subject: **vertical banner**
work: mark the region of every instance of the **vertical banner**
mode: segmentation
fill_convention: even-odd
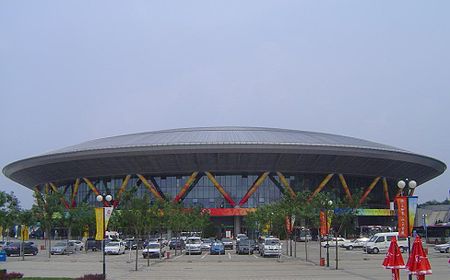
[[[404,238],[408,237],[409,233],[408,216],[408,198],[404,196],[400,196],[395,199],[397,205],[397,209],[398,227],[399,237]]]
[[[111,216],[114,208],[112,206],[110,207],[104,207],[105,209],[105,229],[106,231],[108,227],[108,223]]]
[[[328,234],[328,229],[326,220],[325,213],[324,211],[320,211],[320,234],[323,236]]]
[[[29,230],[27,226],[23,225],[21,225],[21,240],[26,241],[30,240],[29,239]]]
[[[415,218],[418,202],[418,197],[416,196],[409,196],[408,199],[408,210],[409,224],[408,233],[411,235],[414,225]]]
[[[98,240],[103,240],[104,236],[103,219],[103,207],[97,207],[99,208],[95,208],[96,226],[96,235],[95,239]]]

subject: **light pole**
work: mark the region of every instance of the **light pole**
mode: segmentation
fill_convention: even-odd
[[[331,207],[333,203],[333,201],[329,200],[325,203],[326,208],[325,213],[326,235],[327,233],[326,242],[326,266],[329,267],[329,232],[330,228],[328,219],[328,215],[329,207]]]
[[[105,224],[105,207],[103,204],[102,211],[102,217],[103,233],[102,244],[103,264],[103,280],[106,280],[106,262],[105,243],[105,233],[106,229]],[[109,194],[98,194],[96,198],[98,202],[100,202],[107,201],[108,203],[112,201],[113,197]]]
[[[425,243],[426,251],[428,254],[428,250],[427,245],[428,240],[427,227],[428,229],[427,222],[427,214],[423,214],[422,217],[423,221],[423,225],[425,232]]]
[[[417,182],[414,180],[410,180],[407,178],[404,180],[399,180],[397,184],[397,185],[401,192],[401,196],[404,196],[404,190],[406,186],[408,187],[406,191],[406,198],[407,196],[406,203],[406,209],[408,229],[408,260],[411,254],[411,238],[409,228],[410,228],[409,221],[409,198],[413,193],[414,190],[417,186]],[[412,274],[409,274],[408,277],[409,280],[412,280]]]

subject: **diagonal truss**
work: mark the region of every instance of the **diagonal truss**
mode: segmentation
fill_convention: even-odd
[[[346,195],[350,202],[351,201],[353,200],[352,195],[346,181],[344,176],[342,175],[344,174],[340,174],[338,175],[342,186],[346,194]]]
[[[85,182],[95,195],[96,196],[100,195],[99,191],[97,189],[91,181],[87,178],[83,177],[83,179]],[[105,200],[103,200],[103,205],[106,206],[111,206],[108,204],[110,203]]]
[[[196,180],[199,173],[199,172],[195,171],[197,172],[193,172],[186,182],[184,186],[182,187],[180,191],[176,196],[173,201],[173,202],[178,203],[183,200],[192,186]]]
[[[241,206],[247,202],[250,197],[261,185],[267,177],[269,174],[269,172],[265,172],[259,176],[253,184],[248,190],[247,192],[241,200],[238,205]]]
[[[290,185],[288,181],[284,175],[280,172],[276,172],[276,173],[280,180],[282,184],[287,191],[290,195],[292,198],[296,197],[296,194]]]
[[[139,174],[137,174],[138,177],[147,188],[156,198],[160,200],[164,200],[164,198],[162,196],[151,182],[148,181],[143,175]]]
[[[372,182],[366,189],[364,193],[359,201],[358,206],[362,204],[365,201],[369,194],[373,189],[376,185],[380,179],[382,177],[376,177]]]
[[[74,185],[73,184],[73,189],[71,197],[71,206],[72,208],[76,207],[76,201],[75,199],[77,195],[80,183],[80,179],[78,178],[77,178]]]
[[[117,207],[119,205],[121,198],[122,194],[125,190],[131,177],[131,175],[127,175],[124,179],[121,185],[121,186],[118,191],[113,203],[114,207]]]
[[[308,203],[309,202],[322,190],[334,175],[333,173],[330,173],[323,179],[319,185],[315,190],[310,196],[308,199]]]
[[[383,185],[383,189],[385,198],[386,204],[389,209],[390,206],[390,200],[389,193],[389,189],[387,181],[385,177],[383,177],[382,181]]]
[[[208,178],[213,184],[219,192],[229,204],[233,207],[237,206],[235,202],[231,197],[225,190],[218,182],[213,175],[209,172],[205,172]]]
[[[63,203],[66,209],[69,209],[70,207],[68,203],[65,199],[64,196],[61,196],[60,199],[61,203]],[[58,194],[60,194],[58,190],[58,189],[54,183],[50,182],[49,184],[53,191],[54,192]]]

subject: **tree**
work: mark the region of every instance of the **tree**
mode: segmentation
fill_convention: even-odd
[[[136,195],[137,189],[133,188],[123,194],[121,205],[121,210],[120,214],[124,226],[129,228],[133,230],[136,238],[138,238],[137,244],[137,248],[139,248],[139,241],[142,236],[143,238],[145,233],[148,233],[150,225],[150,219],[149,215],[150,205],[150,198],[146,193],[143,197],[139,197]],[[136,250],[136,255],[135,270],[138,271],[138,250]]]
[[[9,193],[9,194],[0,190],[0,226],[3,231],[7,233],[7,237],[9,238],[9,229],[13,227],[16,222],[18,221],[18,217],[21,209],[19,202],[17,198],[13,192]],[[2,235],[4,239],[4,236],[2,231]]]
[[[62,212],[64,206],[62,206],[61,201],[61,194],[55,192],[51,192],[45,193],[35,192],[34,196],[35,196],[37,204],[33,205],[31,210],[37,221],[39,221],[46,233],[46,237],[49,242],[48,248],[49,255],[48,253],[49,259],[51,256],[50,252],[51,246],[51,237],[50,232],[54,224],[54,218],[57,214]]]

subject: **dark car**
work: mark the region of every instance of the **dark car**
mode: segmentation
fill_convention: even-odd
[[[229,238],[222,238],[222,240],[221,240],[224,245],[225,249],[230,249],[232,250],[234,246],[233,245],[233,241]]]
[[[255,252],[256,243],[254,240],[246,239],[242,240],[241,240],[237,246],[236,244],[236,254],[253,254],[254,250]]]
[[[96,240],[93,238],[88,238],[86,242],[85,249],[86,251],[90,250],[94,251],[101,250],[102,247],[101,242],[101,241]]]
[[[20,253],[21,243],[19,242],[15,242],[8,245],[3,248],[6,253],[7,256],[15,255],[19,255]],[[32,242],[24,242],[23,245],[24,254],[28,254],[37,255],[38,251],[38,247],[34,246]]]
[[[132,250],[136,250],[138,247],[139,244],[139,249],[143,249],[145,247],[146,243],[144,240],[140,239],[126,239],[125,243],[125,247],[128,251],[131,247]]]
[[[169,249],[180,249],[180,250],[185,248],[185,242],[181,239],[171,239],[169,243]]]

